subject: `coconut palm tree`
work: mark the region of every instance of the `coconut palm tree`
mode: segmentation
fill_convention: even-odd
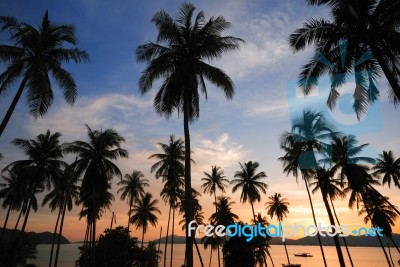
[[[354,94],[355,102],[354,107],[358,115],[367,111],[369,104],[378,100],[379,91],[376,85],[376,79],[382,71],[390,84],[392,100],[396,103],[400,100],[400,67],[397,58],[400,52],[397,40],[398,32],[397,28],[399,17],[397,13],[400,5],[397,1],[384,1],[376,0],[356,1],[324,0],[306,0],[308,4],[317,6],[328,5],[330,9],[331,20],[312,18],[308,20],[289,37],[289,44],[295,52],[302,50],[309,45],[315,45],[314,56],[302,69],[299,84],[305,93],[309,93],[312,87],[316,85],[319,77],[326,73],[332,75],[332,82],[330,95],[328,101],[328,106],[333,109],[340,94],[337,89],[344,84],[352,72],[355,72],[356,88]]]
[[[80,179],[78,174],[75,169],[73,165],[70,165],[65,168],[61,177],[60,181],[55,182],[54,190],[47,195],[44,200],[47,198],[56,200],[62,195],[62,201],[60,211],[62,208],[61,220],[58,235],[57,247],[55,256],[54,267],[57,267],[60,247],[65,215],[67,211],[71,211],[74,205],[79,205],[79,190],[80,188],[77,184]]]
[[[216,211],[210,216],[209,220],[212,225],[222,225],[226,227],[229,225],[234,224],[239,218],[236,214],[232,212],[232,208],[231,206],[236,203],[232,201],[230,197],[223,196],[219,196],[214,204],[216,207]],[[219,242],[223,245],[225,243],[225,239],[223,237],[221,241]],[[223,255],[223,260],[225,257],[225,255]]]
[[[287,213],[289,213],[289,208],[288,210],[289,203],[286,198],[281,198],[281,194],[279,193],[274,193],[276,194],[269,196],[269,201],[264,204],[267,205],[266,211],[267,209],[267,214],[271,216],[271,220],[275,215],[281,225],[282,220],[287,217]],[[286,243],[287,242],[283,241],[284,246],[288,262],[289,266],[290,265],[290,261],[289,256],[287,250]],[[281,231],[283,231],[282,226],[281,227]]]
[[[49,19],[48,12],[46,11],[38,28],[23,22],[18,21],[15,17],[0,16],[0,26],[3,31],[9,31],[11,40],[14,45],[0,45],[0,61],[8,65],[0,76],[0,95],[4,94],[16,81],[21,80],[18,90],[0,126],[0,136],[1,136],[24,90],[27,89],[26,95],[30,114],[36,118],[45,114],[53,102],[54,97],[50,80],[49,73],[60,88],[67,103],[72,105],[75,101],[77,96],[77,87],[73,76],[66,70],[62,66],[63,63],[68,63],[71,61],[78,63],[88,61],[89,57],[85,51],[76,47],[77,43],[74,26],[67,24],[58,24],[52,23]],[[72,46],[67,48],[63,45]]]
[[[260,192],[266,195],[266,190],[268,187],[266,183],[259,181],[267,176],[264,171],[256,173],[257,168],[259,167],[259,163],[250,161],[246,163],[239,163],[241,170],[235,172],[234,179],[230,182],[233,186],[232,191],[234,194],[238,189],[242,189],[240,199],[242,203],[249,202],[251,206],[254,220],[257,218],[254,211],[254,202],[257,201],[259,202],[261,200],[261,196]]]
[[[366,224],[371,221],[371,226],[376,228],[379,227],[383,230],[384,235],[391,238],[392,230],[392,226],[394,226],[394,220],[398,217],[397,213],[393,211],[392,207],[382,200],[381,196],[370,190],[364,196],[364,203],[359,215],[366,214],[364,221]],[[386,251],[379,234],[376,235],[383,251],[389,267],[393,266],[392,265],[388,255],[387,255]]]
[[[183,163],[185,158],[184,141],[180,138],[177,139],[174,135],[170,135],[168,144],[158,142],[158,146],[162,149],[163,153],[157,153],[152,155],[147,159],[155,159],[159,160],[151,166],[151,172],[154,172],[157,179],[161,177],[164,183],[165,183],[161,193],[163,200],[170,205],[167,228],[167,232],[164,253],[164,267],[166,266],[166,260],[169,228],[170,224],[171,210],[173,214],[171,249],[170,265],[172,266],[173,245],[174,231],[175,211],[177,207],[178,201],[182,193],[181,191],[184,187],[183,175],[184,171],[184,165]]]
[[[86,216],[91,229],[91,243],[92,253],[91,258],[93,267],[95,264],[95,251],[96,229],[96,222],[105,208],[109,207],[114,196],[108,191],[111,187],[109,181],[115,176],[122,177],[121,170],[112,162],[120,158],[128,158],[128,151],[122,148],[120,144],[126,140],[114,129],[98,130],[93,130],[86,124],[89,141],[75,141],[66,145],[65,151],[76,154],[80,157],[72,164],[78,175],[83,174],[80,193],[80,200],[83,205],[83,209],[80,216]]]
[[[310,110],[304,110],[301,115],[292,121],[292,128],[290,132],[285,132],[281,137],[281,148],[286,154],[278,159],[283,163],[284,171],[287,175],[292,174],[297,179],[300,171],[301,176],[304,181],[310,204],[315,228],[317,225],[311,194],[309,188],[309,180],[315,176],[315,170],[319,168],[315,153],[322,153],[322,149],[327,146],[326,141],[330,140],[335,133],[332,126],[328,124],[322,112],[314,112]],[[320,234],[317,231],[317,236],[324,264],[325,267],[327,266],[325,255],[322,245]]]
[[[127,200],[129,206],[128,219],[128,226],[127,228],[129,232],[130,223],[131,211],[133,203],[137,201],[144,196],[145,192],[144,188],[149,186],[147,178],[145,180],[142,172],[138,170],[134,170],[129,174],[125,174],[124,179],[118,182],[117,185],[121,187],[117,191],[118,194],[121,193],[120,199],[124,201]]]
[[[377,176],[383,175],[383,176],[382,182],[384,186],[387,183],[390,189],[391,182],[393,181],[394,185],[400,188],[400,158],[396,159],[392,151],[384,151],[379,155],[379,159],[377,161],[375,165],[372,169],[374,170],[373,174]]]
[[[157,113],[169,117],[176,110],[183,115],[185,142],[185,189],[186,199],[190,199],[191,191],[190,141],[189,124],[199,118],[199,98],[200,92],[207,96],[206,80],[222,89],[227,99],[232,99],[234,92],[233,82],[222,70],[207,63],[207,61],[218,59],[226,52],[238,49],[242,40],[231,36],[222,36],[223,32],[232,25],[221,16],[215,17],[206,20],[203,12],[201,11],[195,15],[195,7],[191,4],[183,3],[179,12],[174,19],[163,10],[156,13],[152,19],[158,31],[158,35],[155,43],[151,42],[138,46],[136,51],[137,61],[148,63],[139,80],[139,90],[144,94],[152,88],[154,80],[161,79],[163,80],[154,100],[154,105]],[[192,239],[187,233],[186,242],[187,266],[193,267]],[[189,204],[185,213],[188,222],[194,218]]]
[[[3,227],[0,238],[0,244],[2,243],[4,235],[5,229],[6,229],[10,213],[13,210],[21,210],[25,197],[27,193],[27,185],[26,181],[22,175],[18,175],[14,170],[8,170],[1,178],[6,182],[1,184],[0,183],[0,187],[4,187],[0,191],[0,199],[3,199],[2,207],[7,210],[7,212]]]
[[[339,226],[340,226],[340,222],[335,209],[333,201],[338,198],[344,198],[346,195],[341,188],[344,188],[344,183],[341,178],[334,178],[334,169],[331,169],[327,175],[322,175],[315,181],[310,183],[310,187],[314,186],[312,193],[314,194],[320,190],[326,194],[326,198],[328,198],[330,202],[332,209],[334,215]],[[347,243],[346,238],[342,235],[342,239],[346,249],[351,265],[354,266],[350,252]]]
[[[344,193],[352,192],[349,202],[350,207],[357,203],[357,209],[359,208],[359,204],[362,200],[362,196],[366,191],[368,189],[374,191],[385,201],[400,215],[400,211],[386,198],[381,195],[373,186],[374,185],[381,184],[367,172],[371,169],[364,164],[375,164],[376,160],[370,157],[360,156],[364,147],[365,147],[369,144],[365,144],[358,146],[358,142],[354,136],[334,137],[330,148],[329,149],[332,153],[332,159],[327,159],[333,163],[332,171],[339,172],[339,176],[341,180],[347,179],[348,186]]]
[[[202,184],[201,188],[203,188],[203,192],[212,195],[214,195],[214,200],[215,206],[217,201],[216,196],[216,192],[217,188],[221,190],[224,194],[225,188],[228,187],[227,183],[229,183],[229,180],[224,178],[226,177],[222,174],[224,174],[220,167],[215,166],[211,166],[211,173],[203,172],[203,174],[207,177],[200,179],[205,182]],[[219,245],[217,245],[218,257],[218,266],[220,266],[220,252]],[[213,248],[212,246],[211,253],[212,255],[212,250]]]
[[[61,232],[63,231],[59,225],[60,218],[65,216],[66,203],[70,205],[68,205],[69,210],[71,210],[73,206],[73,202],[78,202],[79,187],[75,184],[78,182],[78,177],[68,174],[73,171],[70,166],[67,166],[63,172],[62,176],[54,180],[52,190],[47,194],[45,196],[42,203],[42,207],[48,203],[51,211],[52,212],[57,209],[59,209],[54,231],[53,236],[51,250],[50,254],[49,267],[51,267],[53,262],[53,252],[56,236],[59,231],[59,227]],[[57,260],[54,265],[57,266]],[[57,239],[60,240],[60,235]]]
[[[273,266],[275,266],[272,258],[268,248],[269,248],[269,242],[271,238],[270,236],[266,235],[265,237],[261,236],[255,236],[253,240],[254,244],[253,247],[254,245],[255,252],[254,250],[256,261],[258,262],[259,266],[267,266],[266,256],[269,256],[271,260]],[[267,218],[262,216],[263,215],[259,212],[258,211],[255,221],[253,218],[252,221],[253,225],[257,225],[259,224],[264,226],[268,226],[269,224]]]
[[[157,198],[153,201],[151,193],[145,193],[145,195],[135,203],[132,207],[132,211],[133,215],[131,217],[131,221],[129,221],[137,227],[135,228],[142,228],[142,232],[141,247],[143,251],[144,234],[148,231],[149,224],[155,227],[158,223],[158,219],[155,213],[161,214],[161,212],[156,206],[158,202]],[[142,257],[141,266],[144,266],[143,259],[143,254]]]
[[[15,139],[11,142],[25,152],[29,159],[15,161],[4,168],[7,170],[12,170],[18,173],[24,177],[29,193],[25,200],[26,204],[25,218],[20,233],[15,242],[16,245],[24,232],[29,216],[31,208],[35,211],[37,210],[37,200],[35,194],[44,191],[45,187],[50,188],[52,182],[58,179],[61,175],[62,169],[67,164],[62,160],[63,156],[63,150],[59,139],[62,135],[58,132],[52,134],[48,129],[45,134],[39,134],[36,138],[31,140],[18,138]]]

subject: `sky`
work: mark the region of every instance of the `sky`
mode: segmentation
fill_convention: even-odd
[[[260,202],[255,204],[255,210],[266,216],[265,205],[268,196],[279,193],[290,202],[287,224],[312,224],[311,214],[304,183],[282,173],[282,165],[278,160],[284,153],[279,147],[279,138],[283,132],[290,130],[292,117],[304,107],[323,112],[343,132],[356,135],[361,144],[370,143],[367,155],[376,156],[383,150],[392,150],[396,156],[400,157],[400,146],[398,112],[387,99],[387,82],[382,78],[379,83],[380,99],[361,120],[357,121],[351,109],[349,93],[355,86],[352,79],[343,87],[343,95],[336,109],[331,113],[325,106],[326,81],[322,80],[317,90],[307,97],[302,96],[296,85],[296,79],[302,65],[312,57],[312,48],[294,54],[288,44],[288,36],[310,17],[329,18],[328,9],[321,7],[310,7],[300,0],[240,0],[218,1],[192,1],[198,11],[204,10],[206,18],[221,15],[233,24],[226,33],[244,39],[246,43],[237,51],[228,53],[220,60],[211,63],[225,70],[235,83],[235,97],[228,102],[220,89],[208,84],[208,99],[201,99],[199,120],[190,125],[193,158],[197,164],[192,166],[192,186],[200,192],[202,172],[210,172],[212,164],[220,166],[230,181],[239,169],[239,162],[256,161],[260,163],[259,171],[266,172],[267,193]],[[138,79],[146,64],[138,64],[135,57],[135,47],[149,41],[155,41],[157,31],[151,21],[152,15],[161,9],[174,16],[182,2],[173,0],[131,1],[97,1],[93,0],[41,1],[3,0],[0,4],[1,16],[13,16],[29,24],[38,25],[45,11],[49,10],[49,17],[52,22],[75,25],[79,48],[86,50],[90,56],[90,62],[77,65],[68,63],[64,67],[74,75],[79,89],[79,96],[74,106],[66,105],[55,82],[53,88],[56,96],[53,104],[45,116],[36,120],[28,115],[25,99],[21,99],[0,141],[0,151],[5,157],[0,163],[1,168],[26,156],[10,143],[15,137],[31,139],[47,130],[62,132],[61,142],[86,140],[86,123],[93,129],[114,128],[126,138],[123,148],[129,150],[129,158],[116,161],[123,174],[130,173],[135,169],[142,171],[151,184],[148,189],[159,201],[159,207],[162,211],[157,228],[150,228],[144,240],[158,239],[160,225],[166,230],[168,210],[159,195],[163,184],[150,173],[150,168],[154,161],[148,160],[149,156],[160,151],[157,142],[167,143],[171,133],[183,138],[183,119],[176,114],[167,119],[159,116],[155,113],[152,102],[159,83],[147,94],[141,95],[138,90]],[[99,234],[110,225],[112,211],[116,213],[117,224],[126,226],[128,218],[128,205],[117,196],[119,178],[115,177],[112,183],[112,192],[115,197],[112,207],[104,213],[97,225]],[[40,207],[38,211],[30,215],[27,231],[53,231],[57,213],[51,213],[48,207]],[[71,241],[84,240],[85,220],[79,220],[77,215],[81,207],[76,207],[66,215],[63,234]],[[349,209],[346,199],[334,203],[342,224],[347,224],[351,228],[363,226],[363,217],[358,216],[357,211]],[[240,203],[240,192],[232,193],[230,186],[224,193],[234,201],[233,210],[242,221],[249,222],[252,216],[250,203]],[[328,226],[328,218],[319,192],[312,196],[318,222]],[[0,116],[3,116],[17,88],[17,83],[0,98]],[[399,188],[385,186],[378,189],[395,204],[400,204]],[[213,211],[213,197],[204,193],[200,200],[207,220]],[[9,43],[7,32],[0,32],[0,43]],[[6,212],[3,208],[0,212],[0,223],[3,223]],[[13,213],[10,219],[10,226],[16,221],[17,213]],[[183,235],[178,225],[175,233]],[[139,237],[140,228],[132,233]],[[70,162],[74,156],[67,156],[66,160]],[[268,219],[272,223],[276,223],[276,218]],[[397,225],[394,229],[397,234],[400,229]]]

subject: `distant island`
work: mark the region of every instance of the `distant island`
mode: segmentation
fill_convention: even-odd
[[[350,236],[346,237],[347,246],[370,247],[380,247],[377,237],[367,236]],[[319,245],[317,237],[306,236],[295,240],[293,239],[286,239],[286,245],[304,245],[315,246]],[[334,246],[333,238],[327,237],[321,237],[322,244],[325,246]],[[185,244],[185,236],[180,236],[174,235],[174,244]],[[271,245],[281,245],[283,240],[279,237],[272,237],[269,243]],[[398,245],[400,242],[400,234],[393,234],[393,239]],[[382,237],[382,240],[386,246],[388,243],[390,247],[395,247],[391,241],[387,241],[386,237]],[[166,237],[162,237],[160,241],[161,243],[165,243]],[[201,245],[201,238],[196,238],[196,242]],[[344,239],[340,238],[340,243],[344,246],[343,240]],[[160,239],[157,239],[152,241],[158,243]],[[171,236],[168,237],[168,242],[172,241],[171,240]]]
[[[38,243],[36,244],[52,244],[53,234],[54,233],[46,232],[37,233],[35,232],[25,232],[25,234],[28,238],[33,239]],[[9,240],[14,230],[12,229],[7,229],[6,227],[4,236],[4,240]],[[63,236],[61,236],[61,244],[69,244],[71,243],[68,239]],[[20,230],[16,230],[16,234],[19,234]],[[0,228],[0,233],[2,230],[2,228]],[[57,234],[56,239],[57,241],[58,236]]]

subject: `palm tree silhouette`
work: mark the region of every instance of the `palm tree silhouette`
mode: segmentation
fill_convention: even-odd
[[[394,185],[400,188],[400,158],[395,159],[395,157],[392,151],[383,151],[379,156],[379,158],[373,168],[374,172],[373,174],[377,176],[383,175],[383,177],[382,182],[384,186],[387,182],[389,189],[392,181],[393,181]]]
[[[287,217],[287,213],[289,213],[289,208],[288,210],[289,203],[286,198],[281,198],[281,194],[279,193],[275,193],[275,194],[269,197],[269,201],[264,204],[267,205],[267,214],[270,215],[271,219],[275,216],[280,224],[283,220],[285,216],[285,218]],[[284,246],[288,262],[289,266],[290,265],[290,261],[289,256],[287,250],[286,243],[287,242],[283,241]],[[282,227],[281,225],[281,230],[283,233]]]
[[[222,225],[226,227],[229,225],[234,224],[239,218],[236,214],[232,212],[231,206],[236,203],[232,201],[230,197],[223,196],[219,196],[214,204],[216,207],[216,211],[210,216],[209,220],[212,225]],[[218,242],[221,244],[225,244],[225,238],[220,238],[220,241],[216,236]],[[224,263],[225,256],[224,254],[223,257],[223,261]]]
[[[201,187],[202,188],[204,193],[209,193],[210,195],[214,195],[214,200],[215,206],[217,201],[216,196],[216,192],[217,188],[221,190],[224,194],[225,188],[228,187],[227,183],[229,183],[229,180],[224,178],[226,177],[222,174],[224,174],[220,167],[215,166],[211,166],[211,174],[204,172],[202,173],[207,177],[200,179],[204,182]],[[217,244],[218,258],[218,266],[220,266],[220,253],[219,244]],[[211,254],[212,256],[213,245],[211,248]]]
[[[147,231],[149,224],[155,227],[158,223],[158,219],[155,213],[161,214],[161,212],[156,206],[158,202],[157,198],[153,201],[151,193],[145,193],[145,195],[140,199],[132,206],[132,210],[133,214],[130,222],[136,226],[136,228],[142,228],[142,234],[141,245],[142,251],[143,249],[144,235]],[[142,252],[142,257],[141,266],[145,266],[143,259],[143,251]]]
[[[5,230],[7,226],[8,221],[11,210],[21,210],[24,202],[25,196],[27,193],[27,184],[25,180],[22,175],[18,175],[14,170],[8,170],[1,178],[6,182],[1,184],[0,183],[0,187],[4,187],[0,191],[0,199],[4,199],[2,204],[2,208],[7,209],[7,212],[3,227],[0,238],[0,244],[2,243],[4,235]]]
[[[302,50],[307,46],[313,44],[315,48],[313,58],[302,67],[299,84],[305,93],[309,93],[312,87],[316,85],[319,77],[326,73],[332,76],[331,92],[328,101],[328,106],[333,109],[340,94],[337,88],[343,85],[349,77],[350,73],[354,72],[357,85],[354,94],[355,100],[354,107],[358,115],[367,111],[369,104],[378,100],[379,91],[376,85],[377,78],[382,70],[390,85],[392,100],[396,103],[400,101],[399,64],[395,56],[399,53],[398,45],[392,36],[397,34],[397,18],[395,14],[400,6],[397,2],[384,2],[376,0],[370,0],[359,2],[345,2],[338,0],[306,0],[311,5],[328,5],[331,11],[331,20],[311,18],[289,36],[289,44],[295,52]]]
[[[330,139],[334,133],[332,129],[332,126],[327,123],[322,113],[320,112],[315,113],[310,110],[304,110],[301,115],[292,121],[292,128],[291,132],[285,132],[281,137],[281,149],[285,150],[285,155],[278,159],[283,162],[284,171],[287,175],[292,174],[297,180],[299,172],[299,170],[304,181],[310,204],[315,227],[317,227],[316,219],[312,200],[309,188],[309,181],[315,174],[315,170],[319,167],[314,153],[321,152],[322,148],[328,146],[323,142]],[[319,232],[317,232],[317,235],[322,256],[325,267],[327,267],[326,259]],[[342,263],[344,264],[344,259]]]
[[[126,140],[114,129],[100,130],[93,130],[86,124],[89,141],[75,141],[66,145],[65,151],[76,154],[80,157],[72,164],[78,175],[83,174],[80,193],[80,201],[83,205],[83,209],[80,214],[81,217],[85,216],[87,218],[88,228],[91,228],[91,239],[90,241],[92,253],[91,257],[92,265],[95,265],[95,251],[96,229],[96,222],[104,209],[110,206],[114,196],[108,191],[111,187],[110,180],[115,176],[122,177],[121,171],[112,161],[121,157],[128,158],[128,152],[121,148],[121,143]]]
[[[255,251],[255,255],[256,261],[260,264],[258,265],[263,266],[264,263],[266,267],[267,265],[266,256],[268,255],[270,258],[273,266],[275,266],[272,258],[269,252],[269,246],[268,242],[271,240],[270,236],[266,235],[265,237],[261,236],[255,236],[253,240],[254,244]],[[261,213],[259,212],[256,216],[256,220],[253,219],[252,222],[255,225],[261,224],[262,225],[269,225],[269,223],[266,217],[263,217]]]
[[[38,206],[36,195],[39,193],[43,192],[46,187],[50,189],[52,183],[60,177],[62,173],[62,168],[67,164],[62,160],[63,156],[63,150],[59,139],[62,135],[58,132],[52,134],[48,129],[45,134],[39,134],[36,138],[31,140],[18,138],[15,139],[11,142],[25,152],[29,159],[15,161],[5,167],[5,170],[11,170],[22,176],[25,183],[26,194],[23,199],[24,201],[21,213],[25,213],[24,220],[20,232],[13,242],[10,248],[11,254],[9,258],[11,262],[15,261],[16,253],[15,255],[16,249],[19,245],[20,240],[25,231],[31,209],[33,209],[36,213]]]
[[[0,45],[1,54],[0,61],[8,65],[4,72],[0,74],[0,95],[4,94],[11,85],[18,80],[22,79],[17,92],[0,126],[0,136],[1,136],[25,88],[27,89],[27,102],[29,109],[29,113],[36,118],[45,114],[53,102],[54,97],[49,76],[50,73],[61,90],[67,103],[71,105],[74,103],[77,96],[77,87],[73,76],[61,66],[64,63],[72,62],[79,63],[90,60],[88,54],[83,50],[76,47],[77,41],[74,26],[66,24],[54,24],[49,19],[47,10],[42,19],[40,26],[36,28],[33,26],[23,22],[19,22],[15,17],[0,16],[0,26],[3,31],[8,30],[10,34],[10,40],[15,44],[11,45]],[[63,44],[74,46],[66,49]]]
[[[59,210],[54,231],[53,235],[52,244],[50,255],[49,266],[52,267],[53,251],[58,228],[59,230],[58,237],[56,258],[54,266],[57,266],[58,260],[58,254],[62,232],[62,227],[64,220],[66,210],[70,211],[73,207],[73,203],[78,203],[79,195],[79,187],[77,184],[79,176],[77,176],[71,166],[67,166],[64,170],[61,176],[53,182],[53,188],[44,198],[42,204],[44,207],[48,202],[50,208],[52,212],[58,208]],[[59,227],[60,218],[61,218],[61,223]]]
[[[129,232],[130,224],[130,220],[131,214],[130,214],[132,207],[133,203],[137,201],[144,196],[145,192],[144,188],[149,186],[147,179],[143,179],[144,177],[143,173],[138,170],[134,170],[129,174],[125,174],[124,179],[118,182],[117,185],[121,187],[117,191],[118,194],[121,193],[120,199],[124,201],[126,198],[129,206],[128,219],[128,226],[127,228]]]
[[[383,231],[384,235],[391,238],[392,232],[391,226],[394,226],[394,220],[398,217],[397,213],[393,211],[392,207],[382,200],[381,196],[370,190],[368,190],[364,196],[364,203],[359,215],[366,214],[364,221],[366,223],[371,222],[372,227],[380,227]],[[379,234],[376,235],[383,251],[389,267],[392,266],[391,262],[383,244],[381,238]],[[396,246],[397,250],[398,249],[396,244],[392,241]]]
[[[238,48],[242,40],[231,36],[222,36],[223,32],[230,27],[230,23],[225,20],[223,16],[212,17],[208,20],[205,19],[204,12],[200,12],[194,17],[195,7],[191,4],[183,3],[175,20],[163,10],[158,12],[153,16],[152,21],[157,26],[158,34],[156,43],[151,42],[138,46],[136,52],[138,62],[148,63],[139,80],[139,90],[143,93],[148,92],[152,87],[154,81],[160,78],[163,80],[154,100],[154,105],[157,113],[169,117],[176,110],[183,115],[185,144],[185,189],[186,199],[190,199],[191,191],[190,141],[189,124],[199,118],[199,96],[201,91],[207,98],[207,93],[205,79],[223,90],[227,99],[232,99],[234,92],[233,81],[220,69],[205,62],[207,61],[221,58],[224,53]],[[186,233],[186,255],[188,267],[193,267],[193,255],[192,250],[193,238]],[[187,221],[191,221],[194,217],[188,201],[185,214]]]
[[[233,186],[232,191],[234,194],[239,188],[241,191],[240,201],[244,203],[248,201],[250,203],[252,210],[253,218],[255,221],[256,217],[254,210],[254,202],[257,201],[259,202],[261,200],[261,196],[260,191],[264,194],[266,194],[266,190],[268,187],[266,183],[259,181],[268,176],[263,172],[256,173],[257,168],[259,167],[259,163],[250,161],[243,164],[239,162],[241,170],[235,172],[234,179],[230,182]]]
[[[169,140],[169,144],[159,143],[158,144],[163,151],[163,153],[157,153],[152,155],[147,159],[155,159],[159,160],[151,166],[151,172],[154,172],[157,179],[161,177],[164,183],[165,183],[161,193],[163,200],[170,205],[167,228],[167,232],[164,253],[164,267],[166,266],[166,258],[168,241],[168,237],[171,213],[172,210],[173,215],[171,245],[171,249],[170,266],[172,266],[173,246],[174,233],[175,211],[177,207],[178,201],[183,192],[184,183],[183,179],[184,167],[183,163],[185,158],[184,141],[180,138],[176,139],[175,135],[170,135]]]

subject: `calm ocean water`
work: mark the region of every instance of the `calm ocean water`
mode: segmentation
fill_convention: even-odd
[[[355,267],[378,267],[387,266],[382,249],[378,247],[366,248],[368,247],[349,247]],[[298,263],[302,264],[302,267],[316,267],[323,266],[322,257],[318,246],[288,246],[289,255],[292,263]],[[81,244],[70,244],[66,245],[62,245],[60,249],[60,258],[58,266],[61,267],[71,267],[75,266],[75,261],[78,257],[78,247]],[[34,261],[30,261],[40,267],[48,265],[49,255],[51,245],[38,245],[38,258]],[[283,246],[276,245],[272,245],[270,250],[276,267],[280,267],[282,263],[286,263],[286,257]],[[174,246],[173,267],[180,267],[184,259],[184,252],[185,246],[182,244],[175,244]],[[335,267],[339,266],[337,259],[335,248],[326,246],[324,249],[329,267]],[[208,266],[210,258],[210,250],[204,250],[203,246],[199,246],[205,267]],[[315,256],[311,258],[294,257],[293,253],[308,252]],[[400,256],[398,252],[391,248],[391,254],[396,265],[398,260],[400,260]],[[217,259],[217,253],[213,251],[212,266],[218,266]],[[196,252],[195,255],[195,267],[200,267],[200,265]],[[344,247],[343,252],[346,259],[346,263],[350,266]],[[168,251],[167,261],[169,262],[169,249]],[[268,266],[272,266],[271,262],[268,260]],[[162,250],[163,248],[163,244],[161,244]]]

